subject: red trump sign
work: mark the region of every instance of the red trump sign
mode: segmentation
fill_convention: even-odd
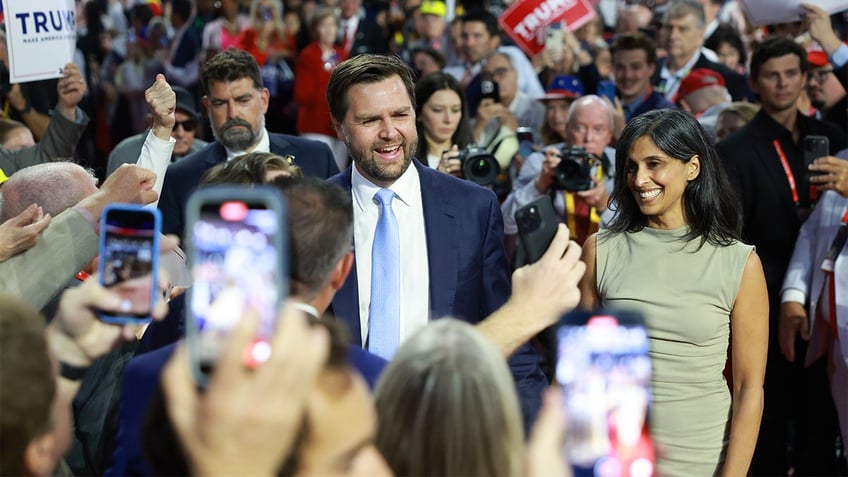
[[[566,27],[573,31],[591,20],[596,14],[594,9],[588,0],[517,0],[499,16],[499,23],[503,29],[525,53],[532,57],[541,51],[544,47],[544,28],[552,23],[564,22]]]

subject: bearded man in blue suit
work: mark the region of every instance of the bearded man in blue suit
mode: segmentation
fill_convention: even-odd
[[[477,323],[502,306],[510,294],[509,268],[503,245],[503,222],[495,193],[477,185],[428,168],[413,158],[417,142],[413,73],[399,58],[367,54],[354,57],[338,65],[332,74],[327,92],[332,118],[339,137],[346,142],[353,166],[330,180],[351,193],[354,211],[354,268],[332,302],[334,315],[346,322],[352,332],[352,341],[388,359],[402,342],[433,319],[449,316]],[[514,376],[526,424],[532,422],[540,403],[542,391],[547,384],[534,351],[526,344],[511,357],[509,363]],[[382,218],[388,215],[392,217],[394,246],[385,248],[380,229]],[[388,192],[391,212],[376,202]],[[392,272],[383,272],[385,261],[398,266]],[[381,258],[387,248],[392,248],[391,259]],[[388,276],[397,283],[384,284]]]

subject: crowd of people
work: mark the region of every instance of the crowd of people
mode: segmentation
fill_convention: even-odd
[[[597,15],[579,29],[555,28],[539,54],[529,56],[509,40],[497,17],[511,2],[419,0],[380,2],[357,0],[87,0],[77,3],[77,51],[59,79],[0,87],[0,475],[583,475],[566,459],[567,398],[556,384],[558,351],[548,338],[563,316],[573,312],[627,310],[643,317],[650,348],[650,395],[644,427],[651,463],[609,475],[848,475],[848,42],[848,11],[827,12],[815,4],[799,3],[795,22],[754,27],[737,0],[591,1]],[[246,302],[237,308],[224,293],[210,304],[210,313],[239,315],[204,388],[191,373],[192,277],[190,196],[196,191],[225,185],[259,189],[285,199],[288,295],[281,303],[266,362],[251,361],[261,324]],[[158,274],[104,288],[97,273],[101,213],[114,202],[147,206],[162,215]],[[548,199],[559,226],[540,260],[529,264],[519,211]],[[135,309],[131,297],[156,297],[146,320],[125,324],[105,323],[97,315]],[[0,29],[0,74],[9,75],[5,32]],[[607,448],[619,439],[611,413]]]

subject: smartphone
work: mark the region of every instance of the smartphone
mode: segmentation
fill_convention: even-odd
[[[827,136],[813,135],[808,135],[803,138],[803,150],[805,167],[811,165],[816,159],[829,155],[829,140]],[[808,171],[809,176],[824,174],[824,172],[814,171]]]
[[[498,83],[492,80],[481,80],[481,92],[482,94],[481,99],[492,99],[496,103],[500,103],[501,101],[499,91],[499,87]]]
[[[556,234],[559,221],[555,213],[550,196],[544,195],[517,210],[514,215],[519,235],[520,249],[524,256],[516,258],[517,266],[534,263],[540,259],[547,250]],[[520,258],[522,263],[518,264]]]
[[[250,354],[245,357],[255,364],[265,361],[270,354],[270,340],[280,305],[288,290],[288,258],[285,238],[287,233],[284,199],[278,190],[269,186],[243,187],[229,185],[206,187],[198,190],[189,199],[186,209],[187,219],[185,231],[192,285],[188,290],[187,302],[186,331],[193,372],[198,385],[204,388],[232,330],[245,313],[254,313],[260,318],[260,328]]]
[[[519,154],[525,159],[535,151],[534,144],[535,146],[535,136],[532,128],[524,127],[519,127],[516,131],[516,136],[519,142]]]
[[[655,475],[655,449],[648,428],[648,411],[651,398],[651,367],[648,336],[643,317],[636,312],[608,311],[591,313],[581,312],[568,314],[561,321],[557,330],[556,380],[563,390],[568,425],[564,448],[575,475],[592,475],[630,477]]]
[[[561,28],[556,28],[549,26],[545,36],[545,50],[549,51],[550,56],[552,60],[557,61],[561,59],[563,55],[563,32]]]
[[[159,240],[161,233],[161,216],[158,209],[129,204],[114,203],[108,206],[102,211],[99,250],[99,280],[101,285],[119,293],[125,300],[121,311],[116,313],[100,310],[98,314],[101,321],[118,324],[146,322],[152,318],[150,314],[157,299],[157,290],[156,281],[158,274]]]
[[[616,88],[614,82],[609,80],[599,80],[597,87],[597,95],[603,97],[607,98],[614,104],[616,93]]]

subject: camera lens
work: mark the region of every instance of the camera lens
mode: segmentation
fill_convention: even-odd
[[[472,168],[475,176],[488,176],[491,171],[491,166],[483,159],[473,161]]]

